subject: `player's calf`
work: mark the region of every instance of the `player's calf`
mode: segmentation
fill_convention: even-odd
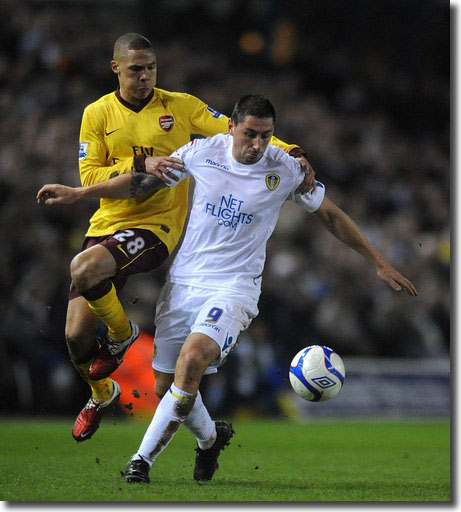
[[[174,374],[169,374],[157,371],[154,371],[155,378],[154,391],[156,396],[161,400],[170,388],[174,381]]]

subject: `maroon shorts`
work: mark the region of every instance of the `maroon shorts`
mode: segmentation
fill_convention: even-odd
[[[168,258],[169,254],[167,247],[155,234],[148,230],[134,228],[132,229],[120,230],[111,235],[107,235],[99,237],[86,237],[82,245],[82,251],[98,244],[103,246],[110,251],[116,262],[117,270],[115,275],[111,278],[118,292],[122,289],[130,275],[148,272],[157,268]],[[69,300],[70,300],[80,295],[72,283],[69,294]]]

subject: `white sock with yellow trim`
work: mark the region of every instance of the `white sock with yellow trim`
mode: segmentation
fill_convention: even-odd
[[[165,448],[171,440],[178,429],[192,409],[197,395],[183,391],[173,384],[159,403],[153,418],[145,434],[137,453],[131,458],[134,460],[142,458],[151,465],[157,457]]]

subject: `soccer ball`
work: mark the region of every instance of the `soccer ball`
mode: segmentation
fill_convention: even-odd
[[[329,347],[317,345],[314,345],[304,348],[296,354],[291,363],[289,371],[289,377],[292,388],[301,398],[314,402],[329,400],[337,395],[342,388],[345,378],[345,368],[342,359]]]

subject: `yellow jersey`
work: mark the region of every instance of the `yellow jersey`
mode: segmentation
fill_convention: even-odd
[[[85,108],[80,131],[79,164],[81,181],[83,186],[105,181],[113,177],[145,168],[144,159],[150,156],[166,156],[196,137],[205,137],[228,132],[228,118],[208,107],[204,102],[189,94],[172,92],[155,88],[140,106],[134,106],[123,100],[118,90],[102,97]],[[123,200],[101,199],[99,208],[92,217],[86,236],[100,236],[131,228],[147,229],[155,233],[166,246],[171,254],[181,236],[188,209],[188,178],[171,189],[165,188],[151,194]],[[298,149],[298,145],[287,145],[274,137],[270,142],[288,152]]]

